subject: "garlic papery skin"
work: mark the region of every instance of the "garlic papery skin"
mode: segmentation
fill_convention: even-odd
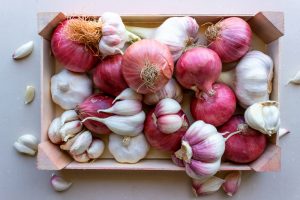
[[[144,111],[141,111],[141,112],[135,115],[129,116],[118,116],[116,115],[105,118],[89,117],[85,118],[82,122],[84,122],[87,120],[92,120],[100,122],[104,124],[113,132],[120,135],[129,136],[135,136],[139,134],[143,130],[144,126],[145,116],[146,118]]]
[[[73,137],[68,139],[65,143],[60,145],[60,148],[63,150],[68,151],[72,148],[71,147],[79,136],[83,133],[81,132],[77,134]]]
[[[61,177],[54,174],[53,174],[51,178],[50,182],[54,190],[60,192],[67,190],[71,187],[72,183],[65,180]]]
[[[127,26],[126,29],[144,38],[154,39],[168,46],[171,53],[174,61],[176,61],[184,51],[186,47],[196,42],[199,26],[195,20],[196,19],[187,16],[183,17],[171,17],[164,21],[158,28],[154,29],[150,29],[137,27],[133,27]]]
[[[66,110],[70,109],[74,109],[77,105],[83,102],[86,98],[92,94],[92,82],[88,77],[87,75],[78,73],[74,73],[64,69],[56,75],[52,76],[51,81],[51,90],[52,100],[61,107]]]
[[[33,156],[36,154],[38,147],[38,139],[34,136],[29,134],[25,134],[18,138],[16,142],[14,143],[14,147],[18,152]]]
[[[73,155],[79,155],[83,153],[88,149],[92,142],[92,136],[91,132],[87,131],[84,131],[75,141],[72,145],[70,149],[70,153]]]
[[[183,125],[184,121],[184,118],[176,114],[169,114],[171,115],[166,115],[160,116],[157,120],[157,126],[160,131],[167,134],[173,133],[180,129]]]
[[[62,118],[58,117],[54,119],[51,123],[48,129],[48,137],[52,143],[57,144],[61,143],[63,141],[60,132],[59,134],[59,130],[61,127],[61,119]]]
[[[267,55],[259,51],[250,51],[242,58],[238,64],[235,69],[222,73],[219,79],[220,82],[223,82],[231,86],[235,92],[240,105],[245,108],[255,103],[269,100],[269,95],[272,90],[273,66],[273,62],[271,58]]]
[[[100,157],[103,153],[104,149],[105,146],[103,141],[99,139],[93,139],[93,140],[90,146],[87,151],[87,154],[90,159],[96,159]]]
[[[117,102],[115,101],[124,100],[135,100],[142,101],[143,96],[140,94],[136,93],[133,89],[129,88],[127,88],[121,92],[114,100],[113,103]]]
[[[73,120],[78,120],[79,118],[75,110],[68,110],[64,112],[63,112],[60,118],[61,120],[61,124],[65,124],[66,122],[75,121]]]
[[[227,175],[226,174],[225,181],[222,186],[223,189],[228,196],[232,196],[238,191],[241,181],[241,171],[234,171],[236,172],[232,172]]]
[[[108,12],[104,12],[98,21],[101,22],[102,26],[102,36],[99,43],[99,49],[101,53],[103,56],[112,55],[120,53],[122,53],[121,49],[123,48],[128,38],[125,26],[122,21],[121,17],[116,13]]]
[[[278,102],[274,101],[264,101],[266,102],[262,102],[256,103],[247,108],[244,115],[246,123],[252,128],[259,131],[264,134],[270,135],[274,134],[278,132],[280,127],[280,117],[279,106]]]
[[[162,115],[174,114],[179,112],[181,110],[181,106],[180,105],[176,100],[168,98],[167,98],[160,100],[158,104],[156,105],[154,113],[155,113],[156,117],[158,117]]]
[[[113,156],[116,160],[117,161],[121,163],[136,163],[147,155],[148,150],[149,151],[150,147],[146,140],[144,136],[141,132],[138,136],[132,137],[125,136],[125,137],[115,134],[111,134],[109,137],[109,145],[108,143],[109,150]]]
[[[68,139],[74,136],[79,132],[81,131],[83,127],[82,123],[78,120],[73,121],[69,122],[68,122],[63,125],[59,130],[59,134],[60,134],[64,142],[65,140],[65,143]]]
[[[162,99],[166,98],[170,98],[175,100],[180,103],[182,102],[183,98],[183,94],[181,86],[179,85],[175,79],[170,79],[168,83],[162,89],[155,93],[151,93],[144,95],[144,97],[143,102],[148,105],[152,105],[156,104]]]
[[[202,180],[194,179],[192,181],[192,187],[193,193],[197,196],[205,195],[213,193],[219,190],[222,185],[225,181],[223,179],[213,176],[212,177],[206,178]]]
[[[122,100],[114,103],[112,107],[105,109],[98,110],[97,112],[101,112],[110,113],[118,115],[128,116],[137,114],[142,111],[142,105],[141,101],[135,100]]]

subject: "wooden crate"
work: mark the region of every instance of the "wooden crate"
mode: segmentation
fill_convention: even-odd
[[[41,143],[39,144],[37,164],[38,169],[47,170],[74,169],[122,170],[156,170],[183,171],[184,169],[173,164],[169,154],[153,149],[151,149],[146,158],[135,164],[120,164],[114,160],[106,148],[103,156],[95,162],[89,163],[80,163],[73,161],[69,155],[61,150],[58,146],[51,143],[47,136],[47,131],[50,124],[53,119],[61,114],[62,110],[52,102],[50,91],[50,77],[62,68],[56,61],[51,52],[50,45],[50,41],[52,33],[56,26],[68,16],[62,13],[38,13],[38,23],[39,33],[42,37],[41,56]],[[208,22],[216,22],[225,17],[234,16],[241,17],[248,21],[254,33],[252,48],[262,51],[271,56],[274,62],[274,71],[273,90],[270,99],[279,101],[278,75],[280,72],[280,52],[279,39],[284,33],[284,24],[283,13],[279,12],[260,12],[255,15],[198,15],[187,15],[195,18],[199,25]],[[252,163],[245,165],[239,165],[231,163],[222,163],[220,170],[240,170],[269,171],[276,171],[280,169],[280,148],[278,145],[278,133],[271,137],[267,148],[262,156]],[[183,16],[174,14],[175,15],[138,15],[122,16],[124,23],[128,25],[151,27],[159,26],[166,18],[174,16]],[[185,109],[189,114],[188,103],[184,103]]]

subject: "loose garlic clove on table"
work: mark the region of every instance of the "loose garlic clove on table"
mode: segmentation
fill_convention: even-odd
[[[38,141],[36,137],[32,135],[27,134],[18,138],[16,142],[14,144],[15,149],[19,152],[22,153],[33,156],[36,154],[38,147]]]

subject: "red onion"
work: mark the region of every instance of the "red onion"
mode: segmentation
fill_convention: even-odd
[[[133,89],[137,92],[142,94],[153,93],[163,88],[171,78],[173,73],[174,65],[173,61],[172,56],[167,46],[157,41],[153,40],[146,39],[134,43],[127,48],[123,57],[122,65],[122,69],[123,75],[129,87]]]
[[[235,115],[227,122],[223,126],[219,128],[219,132],[230,132],[223,137],[227,137],[231,133],[237,131],[241,132],[230,137],[226,140],[225,147],[225,152],[223,156],[226,159],[238,163],[248,163],[253,161],[257,159],[264,151],[267,143],[267,139],[265,135],[251,128],[247,125],[243,116],[241,115]]]
[[[177,62],[176,66],[176,70],[175,74],[176,78],[182,86],[188,89],[192,89],[196,91],[196,95],[199,96],[201,90],[202,91],[209,94],[213,93],[212,85],[218,78],[221,72],[222,68],[222,64],[220,59],[218,55],[213,51],[206,48],[199,47],[188,50],[184,53]]]
[[[190,106],[192,116],[196,120],[202,120],[207,123],[211,124],[215,126],[219,126],[223,124],[230,119],[230,117],[234,114],[236,106],[236,98],[234,93],[227,85],[220,83],[216,83],[213,85],[213,89],[215,92],[215,94],[210,96],[205,94],[203,97],[193,99]]]
[[[222,62],[227,63],[231,62],[236,61],[246,54],[250,47],[252,38],[252,34],[251,29],[247,22],[240,18],[236,17],[232,17],[222,20],[214,25],[212,25],[206,30],[205,34],[210,43],[208,47],[216,52],[221,58]]]
[[[124,79],[121,70],[122,55],[118,54],[118,55],[109,56],[102,60],[97,66],[93,74],[93,80],[95,85],[102,91],[108,94],[115,96],[119,95],[124,89],[128,88],[127,84]]]
[[[51,48],[54,55],[59,62],[63,64],[65,68],[71,71],[76,72],[86,72],[94,66],[98,60],[97,56],[95,54],[91,49],[87,48],[85,44],[78,43],[70,40],[66,31],[66,27],[68,26],[68,23],[75,19],[69,19],[71,20],[66,20],[59,24],[54,31],[51,40]]]
[[[77,106],[75,110],[77,113],[80,119],[83,120],[88,117],[91,117],[106,118],[113,115],[108,113],[100,112],[98,114],[97,110],[104,109],[106,109],[112,107],[112,103],[114,99],[110,97],[100,93],[98,94],[94,94],[87,98],[84,102]],[[99,134],[110,134],[111,132],[104,124],[93,120],[88,120],[83,123],[87,129],[88,129],[94,133]]]

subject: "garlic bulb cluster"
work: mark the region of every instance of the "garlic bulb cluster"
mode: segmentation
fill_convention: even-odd
[[[51,81],[51,90],[52,100],[61,107],[66,110],[75,108],[77,104],[79,104],[85,100],[83,99],[85,99],[92,94],[92,82],[88,77],[88,76],[84,74],[75,73],[64,69],[56,75],[52,76]]]
[[[130,31],[142,37],[143,38],[154,39],[168,46],[171,53],[174,61],[178,60],[178,59],[184,51],[186,47],[195,43],[197,38],[199,27],[195,19],[190,17],[186,16],[184,17],[171,17],[166,20],[157,28],[152,29],[148,28],[133,27],[127,26],[126,28]]]
[[[218,133],[216,128],[212,125],[204,123],[204,122],[199,120],[195,122],[191,125],[182,139],[182,144],[181,149],[175,152],[176,157],[183,160],[185,166],[186,172],[189,176],[195,179],[202,179],[203,177],[207,177],[212,176],[219,170],[221,162],[221,158],[224,152],[225,148],[225,141],[221,134]]]
[[[124,25],[120,16],[116,13],[108,12],[104,12],[98,21],[101,22],[102,26],[102,36],[99,43],[99,49],[103,56],[112,55],[122,53],[121,49],[123,48],[126,42],[128,37],[126,31],[125,25]]]
[[[245,108],[255,103],[269,100],[269,95],[272,90],[273,66],[273,62],[271,58],[267,55],[259,51],[250,51],[242,58],[238,64],[235,69],[222,73],[219,79],[219,81],[223,82],[229,85],[233,88],[241,106]]]
[[[262,102],[256,103],[247,108],[247,109],[244,114],[246,123],[252,128],[261,132],[261,133],[270,135],[274,134],[278,132],[280,127],[280,120],[279,103],[275,101],[264,101],[266,102]]]
[[[61,116],[54,119],[50,125],[48,131],[48,136],[51,142],[55,144],[60,144],[61,149],[69,152],[69,153],[76,161],[81,162],[87,162],[91,160],[91,159],[95,159],[99,158],[102,154],[104,150],[104,143],[99,139],[93,139],[91,132],[83,130],[83,126],[81,122],[78,118],[78,116],[75,110],[69,110],[64,112]]]
[[[160,90],[154,93],[151,93],[144,95],[143,102],[148,105],[154,105],[158,103],[161,100],[165,98],[169,98],[174,99],[178,102],[181,103],[183,99],[183,94],[181,86],[179,85],[175,79],[170,79],[168,83]]]

